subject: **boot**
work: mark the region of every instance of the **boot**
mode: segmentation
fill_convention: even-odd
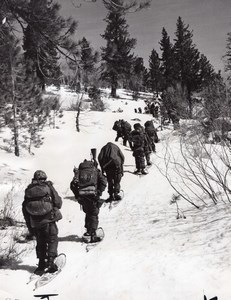
[[[122,197],[118,194],[120,193],[115,193],[114,198],[114,199],[118,201],[122,200]]]
[[[148,161],[147,164],[149,166],[153,165],[152,164],[151,161]]]
[[[90,243],[95,243],[101,241],[101,238],[97,236],[96,232],[94,229],[91,234],[91,239]]]
[[[134,171],[134,174],[141,174],[141,171],[138,169]]]
[[[110,194],[109,198],[105,201],[106,203],[114,201],[115,199],[113,194]]]
[[[83,241],[87,243],[89,243],[91,239],[91,234],[90,230],[86,230],[88,231],[84,233],[82,239],[83,237]]]
[[[39,260],[38,267],[35,269],[34,274],[41,276],[45,271],[46,266],[46,262],[44,258],[40,259]]]
[[[141,174],[146,175],[149,173],[144,169],[142,169],[141,172]]]
[[[28,233],[25,237],[26,240],[29,241],[37,239],[36,238],[34,234],[32,233]]]
[[[46,273],[54,273],[59,270],[58,269],[58,268],[56,264],[54,263],[55,257],[48,257],[48,266],[46,270]]]

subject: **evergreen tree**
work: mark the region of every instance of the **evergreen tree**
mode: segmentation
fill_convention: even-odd
[[[25,8],[17,7],[12,10],[28,25],[24,29],[24,40],[23,47],[25,51],[25,58],[33,61],[34,67],[42,87],[44,88],[46,83],[53,83],[58,85],[60,84],[61,74],[59,63],[60,54],[65,54],[62,49],[68,50],[69,52],[74,51],[76,44],[70,40],[70,36],[75,32],[76,26],[76,22],[72,21],[71,18],[66,20],[59,15],[60,5],[56,3],[51,3],[47,0],[31,0]]]
[[[226,53],[224,57],[225,59],[225,70],[228,74],[228,78],[230,79],[231,63],[231,32],[230,32],[226,35],[228,35],[226,42]]]
[[[12,130],[12,137],[15,156],[20,156],[20,148],[25,147],[31,152],[32,143],[38,146],[41,142],[41,138],[39,132],[46,123],[52,108],[53,103],[45,103],[42,97],[42,92],[38,84],[38,80],[35,72],[33,72],[33,64],[28,62],[26,63],[17,39],[9,31],[7,27],[4,31],[4,39],[5,43],[0,48],[0,59],[1,71],[2,69],[0,84],[0,96],[1,110],[0,116],[4,122],[4,125],[8,127]]]
[[[93,76],[94,73],[96,73],[96,64],[98,60],[99,57],[98,52],[94,51],[85,37],[83,37],[83,38],[80,42],[81,49],[80,52],[80,62],[79,62],[82,75],[82,85],[83,83],[85,90],[90,83],[91,75]]]
[[[180,16],[177,21],[176,37],[174,47],[174,52],[176,65],[175,66],[177,73],[177,78],[180,82],[183,94],[186,96],[188,103],[189,116],[192,117],[192,92],[200,90],[204,86],[210,82],[214,77],[215,73],[213,68],[205,56],[199,52],[192,40],[194,34],[189,29],[189,25],[186,26]]]
[[[161,90],[162,82],[162,78],[160,60],[158,53],[153,49],[149,58],[149,72],[148,85],[150,89],[154,94],[154,92],[158,95]]]
[[[131,51],[134,47],[136,43],[136,40],[131,38],[128,31],[128,26],[126,21],[125,16],[124,10],[120,8],[123,4],[122,0],[115,0],[110,5],[105,5],[108,11],[108,14],[105,20],[107,24],[104,34],[102,36],[106,41],[106,47],[102,47],[102,56],[103,64],[102,79],[109,82],[111,87],[111,96],[116,98],[116,91],[118,87],[118,82],[125,79],[130,73],[133,60],[133,55]]]
[[[129,79],[129,87],[133,92],[133,98],[136,99],[138,98],[139,92],[144,90],[144,81],[145,69],[143,61],[143,58],[139,57],[137,57],[136,59],[135,57],[131,70],[131,75]]]
[[[200,65],[199,78],[198,82],[201,89],[209,85],[210,85],[211,81],[216,80],[214,79],[218,76],[219,77],[216,73],[213,67],[210,63],[209,61],[204,54],[201,54],[200,56],[199,63]]]
[[[205,115],[207,119],[211,122],[211,125],[213,125],[214,120],[219,117],[226,118],[224,117],[229,117],[230,119],[231,114],[230,103],[229,92],[228,94],[227,89],[223,79],[220,75],[219,73],[215,75],[213,80],[211,80],[209,84],[208,83],[204,89],[203,88],[202,94],[204,101]]]
[[[2,101],[1,101],[3,109],[7,107],[8,116],[7,125],[13,130],[14,152],[16,156],[20,156],[20,145],[22,142],[22,133],[24,129],[31,130],[31,125],[30,120],[32,115],[35,116],[35,111],[39,106],[41,98],[41,91],[37,89],[36,78],[26,73],[26,68],[19,44],[19,41],[15,39],[13,35],[9,34],[6,38],[4,47],[1,47],[0,52],[0,59],[5,72],[1,77],[0,92]]]
[[[160,48],[162,52],[161,59],[161,63],[162,83],[162,89],[165,90],[169,87],[175,85],[176,83],[175,59],[174,55],[174,51],[172,43],[170,41],[170,37],[164,27],[162,30],[162,38],[159,43],[160,44]]]
[[[192,104],[191,93],[198,89],[199,83],[199,77],[198,77],[200,69],[200,65],[199,61],[200,57],[200,54],[193,42],[192,37],[193,39],[193,33],[189,29],[189,25],[186,26],[180,16],[177,21],[177,28],[175,34],[176,35],[174,47],[174,51],[176,60],[176,64],[177,78],[181,84],[182,89],[183,93],[187,96],[189,111],[189,116],[192,117]]]

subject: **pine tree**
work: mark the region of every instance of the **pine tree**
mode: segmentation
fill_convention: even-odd
[[[166,90],[167,88],[176,84],[176,79],[175,62],[174,51],[172,43],[170,41],[170,37],[164,27],[162,30],[162,38],[159,43],[160,44],[160,48],[162,52],[161,57],[161,63],[162,83],[162,89]]]
[[[27,6],[23,8],[17,7],[14,10],[17,14],[28,25],[24,29],[24,40],[23,47],[25,51],[25,58],[33,61],[36,72],[41,84],[44,90],[46,83],[53,83],[58,85],[60,84],[61,74],[59,63],[60,55],[65,55],[64,50],[73,51],[75,48],[75,43],[70,40],[70,36],[75,32],[76,24],[71,18],[65,19],[59,15],[60,5],[56,3],[52,3],[49,5],[48,0],[31,0]]]
[[[2,65],[4,68],[4,74],[2,74],[1,79],[0,90],[3,108],[8,107],[8,122],[6,125],[12,129],[14,145],[14,152],[16,156],[20,156],[20,142],[21,144],[20,135],[22,136],[23,128],[31,129],[31,125],[29,120],[34,113],[35,109],[35,106],[38,106],[38,102],[41,98],[41,91],[37,89],[36,78],[27,75],[25,63],[21,51],[18,40],[16,40],[12,34],[9,34],[4,45],[5,50],[1,48],[0,54]],[[4,56],[4,61],[2,60]]]
[[[112,5],[105,5],[108,11],[108,14],[105,20],[107,24],[104,34],[102,36],[106,41],[106,47],[102,47],[102,56],[103,64],[102,79],[109,82],[111,87],[111,96],[116,98],[116,91],[118,87],[118,82],[127,78],[130,73],[133,60],[133,55],[131,51],[134,47],[137,41],[129,36],[128,27],[125,17],[124,10],[119,8],[123,5],[122,0],[115,0]]]
[[[85,90],[90,83],[91,76],[95,76],[94,75],[96,72],[96,64],[98,61],[99,55],[97,51],[94,51],[92,47],[90,47],[90,44],[84,36],[83,38],[80,42],[81,49],[80,52],[80,59],[79,63],[82,75],[82,80],[81,80]]]
[[[204,101],[205,116],[211,123],[212,126],[213,124],[215,119],[219,117],[225,118],[226,117],[231,117],[230,101],[226,86],[223,79],[219,73],[215,75],[214,76],[213,80],[210,81],[203,90],[202,94]]]
[[[149,58],[149,72],[148,85],[150,89],[154,94],[154,92],[158,95],[161,90],[162,84],[162,79],[160,59],[158,53],[153,49]]]
[[[199,79],[198,82],[201,89],[202,89],[207,86],[210,85],[211,81],[212,81],[216,78],[218,74],[217,75],[213,67],[207,58],[204,54],[201,54],[200,57],[199,62],[200,66],[199,77],[198,75]]]
[[[5,123],[4,125],[10,128],[12,132],[12,137],[15,156],[20,156],[21,147],[27,148],[30,153],[32,144],[37,144],[41,143],[41,139],[39,132],[46,123],[52,108],[52,103],[45,103],[42,97],[42,92],[38,84],[38,80],[35,72],[33,72],[33,64],[28,62],[26,63],[17,39],[6,29],[4,33],[5,42],[0,49],[0,64],[4,72],[1,73],[0,88],[1,112],[1,116]]]
[[[228,36],[226,42],[226,54],[224,55],[225,61],[225,70],[228,74],[229,79],[230,79],[231,65],[231,32],[230,32],[226,35]]]
[[[192,93],[199,90],[213,79],[215,74],[214,70],[212,66],[204,55],[200,53],[193,42],[193,33],[189,29],[189,25],[186,26],[180,16],[177,21],[177,27],[175,35],[176,35],[174,47],[174,52],[176,65],[175,66],[177,73],[177,78],[180,82],[183,94],[187,97],[188,105],[189,116],[192,117]]]
[[[129,87],[133,92],[133,98],[136,99],[138,98],[139,92],[144,90],[144,81],[145,69],[143,59],[144,58],[138,57],[136,59],[135,57],[131,70],[131,74],[129,78]]]
[[[192,40],[194,34],[189,29],[189,25],[186,26],[180,16],[177,21],[177,28],[175,34],[176,35],[174,47],[174,51],[176,60],[176,68],[178,79],[181,84],[182,90],[185,95],[187,95],[189,111],[189,116],[192,117],[192,104],[191,93],[198,89],[199,80],[198,76],[200,69],[200,65],[199,61],[200,57],[200,54]]]

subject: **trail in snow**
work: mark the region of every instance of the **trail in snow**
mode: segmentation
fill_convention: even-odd
[[[22,186],[26,185],[36,169],[44,169],[63,199],[63,205],[62,209],[63,219],[58,223],[59,231],[59,251],[67,254],[67,263],[61,274],[48,285],[40,288],[39,293],[59,293],[57,300],[93,300],[138,300],[142,299],[179,300],[186,298],[190,300],[201,300],[205,291],[208,297],[220,296],[219,300],[229,300],[231,296],[229,285],[230,272],[229,243],[231,237],[229,221],[230,211],[226,208],[226,218],[221,218],[224,211],[221,207],[212,207],[199,213],[188,207],[186,219],[176,220],[176,208],[169,203],[173,192],[165,178],[161,176],[154,164],[160,164],[164,155],[164,148],[161,141],[157,146],[157,154],[152,155],[153,165],[146,176],[140,177],[125,172],[121,184],[125,194],[123,199],[114,209],[110,210],[108,205],[103,206],[100,213],[100,224],[105,230],[105,240],[90,252],[86,253],[85,245],[81,244],[80,238],[84,230],[84,215],[70,190],[69,185],[73,175],[73,166],[78,164],[85,158],[90,158],[90,149],[95,147],[99,150],[109,141],[114,142],[116,133],[111,128],[115,120],[123,118],[133,124],[132,119],[138,116],[143,124],[151,116],[134,114],[133,108],[141,104],[131,102],[129,104],[113,101],[114,109],[119,106],[125,108],[122,114],[107,112],[102,113],[96,112],[82,113],[80,118],[81,130],[78,134],[75,129],[75,112],[65,112],[58,129],[49,130],[44,133],[45,138],[43,147],[35,150],[35,156],[22,159],[15,164],[15,174],[25,168],[20,177]],[[28,300],[33,298],[32,286],[25,286],[29,276],[37,262],[34,248],[35,244],[32,240],[27,246],[27,255],[22,257],[22,263],[16,266],[14,270],[0,270],[0,278],[4,285],[0,287],[13,299]],[[131,151],[122,145],[121,139],[118,144],[125,155],[125,169],[133,171],[135,167]],[[20,188],[15,198],[20,206],[23,196],[23,188]],[[8,154],[7,168],[7,172],[0,170],[6,176],[13,164]],[[103,195],[104,200],[108,196],[107,190]]]

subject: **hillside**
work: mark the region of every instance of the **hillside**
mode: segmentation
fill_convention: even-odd
[[[204,293],[208,299],[217,296],[219,300],[231,300],[231,292],[229,280],[231,274],[230,265],[231,265],[229,245],[231,239],[230,224],[231,209],[224,205],[211,206],[198,210],[181,200],[180,204],[186,217],[177,219],[176,207],[170,203],[174,191],[155,165],[164,166],[165,140],[169,138],[173,150],[177,145],[177,135],[170,127],[158,132],[161,141],[156,145],[157,153],[152,155],[153,164],[148,175],[140,177],[127,172],[135,169],[134,158],[129,148],[122,145],[122,140],[116,143],[125,155],[125,172],[121,183],[125,198],[115,208],[110,208],[109,204],[104,204],[99,215],[100,224],[104,229],[106,235],[103,242],[87,253],[84,245],[79,241],[84,231],[84,215],[68,186],[73,176],[73,167],[78,165],[84,158],[90,158],[90,148],[97,148],[98,152],[108,142],[114,142],[116,134],[112,129],[114,121],[122,118],[133,124],[139,119],[142,123],[151,119],[151,115],[134,113],[134,108],[144,107],[144,100],[134,101],[124,91],[120,91],[120,98],[114,100],[105,95],[104,99],[108,109],[104,112],[82,111],[80,118],[80,133],[75,131],[75,112],[64,111],[64,117],[59,120],[58,129],[44,129],[44,143],[42,147],[33,150],[34,156],[25,153],[19,158],[0,149],[1,160],[0,164],[1,206],[9,193],[13,200],[13,209],[17,219],[23,221],[21,211],[24,189],[30,181],[36,169],[43,169],[63,199],[62,220],[58,222],[59,232],[59,251],[67,254],[67,264],[63,271],[54,281],[34,292],[33,284],[25,285],[31,273],[35,268],[37,261],[35,254],[35,241],[24,244],[17,244],[18,250],[24,250],[20,256],[21,262],[0,270],[0,300],[12,299],[26,300],[33,299],[33,294],[56,293],[60,295],[50,299],[65,300],[141,300],[184,300],[202,300]],[[64,109],[71,100],[65,90],[61,90],[61,99]],[[5,229],[2,241],[6,243],[11,233],[11,229]],[[105,200],[109,195],[106,189],[102,196]],[[118,108],[123,109],[121,113],[116,112]],[[7,132],[3,131],[1,136],[6,136]],[[25,228],[21,227],[23,233]]]

